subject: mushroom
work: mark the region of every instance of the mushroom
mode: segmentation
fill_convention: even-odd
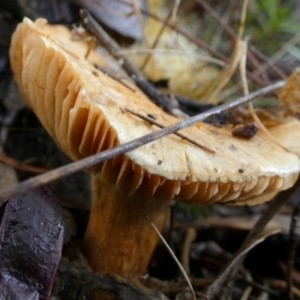
[[[168,217],[172,200],[177,200],[201,203],[218,203],[255,205],[269,200],[279,191],[291,187],[297,179],[300,167],[300,161],[297,155],[286,150],[259,131],[252,139],[248,140],[232,136],[230,127],[219,128],[209,124],[200,122],[180,132],[213,150],[208,151],[174,134],[155,141],[106,162],[93,168],[92,189],[92,204],[89,222],[85,236],[85,252],[93,269],[102,273],[114,273],[124,275],[139,276],[145,273],[153,251],[158,241],[158,237],[149,224],[143,213],[147,214],[161,231]],[[178,122],[178,118],[168,115],[156,106],[130,82],[124,85],[94,67],[95,59],[104,62],[93,50],[86,59],[87,47],[82,40],[78,45],[70,40],[70,34],[65,28],[48,26],[43,18],[33,22],[26,18],[18,26],[12,38],[10,53],[11,66],[16,80],[24,97],[44,126],[62,150],[74,160],[114,147],[157,130],[156,126],[130,113],[128,109],[150,116],[165,126]],[[300,122],[294,118],[289,121],[270,128],[278,141],[287,147],[300,148],[300,137],[294,138],[294,131],[300,132]]]

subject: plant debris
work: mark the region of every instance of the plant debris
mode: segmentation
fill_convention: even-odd
[[[191,147],[198,147],[211,156],[218,156],[222,151],[222,139],[212,145],[183,129],[200,121],[211,124],[211,136],[224,129],[228,130],[229,139],[243,143],[255,143],[262,135],[264,139],[257,147],[274,142],[282,151],[300,157],[300,148],[294,142],[300,140],[300,130],[293,132],[291,124],[299,119],[299,69],[289,76],[291,71],[299,64],[299,37],[296,20],[300,7],[297,1],[236,1],[174,0],[170,1],[142,0],[66,0],[60,1],[12,0],[0,2],[0,176],[0,300],[46,299],[77,300],[88,299],[103,291],[120,300],[188,300],[192,298],[212,300],[287,300],[300,299],[300,257],[298,220],[300,192],[299,179],[293,187],[280,193],[269,203],[252,207],[182,203],[173,205],[170,219],[147,269],[143,276],[132,278],[120,275],[94,273],[84,255],[84,238],[91,208],[89,178],[82,170],[96,169],[111,159],[117,163],[119,157],[139,147],[150,147],[165,136],[180,140]],[[95,18],[103,25],[102,29],[107,36],[100,36],[100,45],[107,39],[118,43],[96,48],[104,59],[100,61],[93,61],[90,76],[100,78],[102,74],[123,85],[132,94],[139,93],[138,84],[164,110],[185,118],[178,123],[162,119],[156,109],[140,110],[130,105],[118,108],[120,114],[133,116],[137,127],[144,125],[156,129],[151,133],[73,163],[60,152],[25,103],[12,77],[8,56],[12,32],[23,17],[48,19],[51,24],[61,23],[76,29],[76,43],[69,49],[74,57],[92,57],[97,41],[84,27]],[[224,193],[237,193],[235,184],[228,190],[222,185],[203,186],[208,195],[218,190]],[[244,164],[233,169],[240,178],[249,178],[249,162],[245,157]],[[222,162],[228,165],[240,155],[236,146],[231,144],[233,159],[223,158]],[[155,159],[155,166],[161,169],[169,162],[168,155]],[[223,180],[219,165],[211,168],[219,183]],[[86,11],[81,22],[79,8],[90,9],[93,18]],[[61,46],[65,43],[59,34],[54,40]],[[118,234],[127,236],[119,229],[108,237]],[[263,194],[265,181],[261,180],[259,185]],[[249,154],[254,164],[256,155],[254,151]],[[185,272],[178,269],[177,256]],[[254,98],[253,107],[244,106]],[[281,160],[272,150],[269,155]],[[60,203],[54,197],[45,184],[54,192]],[[273,186],[280,186],[274,177]],[[111,247],[109,243],[101,242],[103,246]],[[86,43],[88,48],[76,47]],[[238,200],[226,204],[240,204]],[[136,215],[141,210],[135,205]],[[279,134],[281,141],[273,137]],[[156,147],[153,151],[162,152]],[[187,180],[194,181],[191,175]]]
[[[0,299],[50,299],[52,289],[62,249],[64,229],[63,222],[62,209],[53,195],[46,187],[41,187],[37,189],[29,191],[25,194],[18,195],[10,199],[1,207],[0,214],[1,219],[0,228]]]

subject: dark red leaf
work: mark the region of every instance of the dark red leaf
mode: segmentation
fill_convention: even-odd
[[[41,187],[10,199],[0,211],[0,218],[2,216],[0,227],[0,299],[13,299],[17,300],[30,299],[49,299],[50,297],[56,271],[61,255],[64,231],[62,210],[58,202],[50,191],[46,187]]]

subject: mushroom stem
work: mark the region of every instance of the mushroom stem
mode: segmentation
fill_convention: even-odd
[[[85,252],[90,264],[94,271],[105,274],[112,273],[122,275],[140,276],[145,274],[154,249],[158,242],[159,237],[151,227],[143,211],[148,215],[160,231],[162,231],[169,216],[171,201],[159,199],[155,197],[147,198],[137,191],[130,197],[126,192],[119,189],[113,184],[109,182],[103,182],[103,175],[100,173],[93,176],[92,185],[92,205],[89,222],[85,236]]]

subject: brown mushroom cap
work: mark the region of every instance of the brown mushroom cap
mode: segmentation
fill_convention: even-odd
[[[50,134],[65,153],[75,160],[127,142],[156,130],[158,128],[125,111],[127,107],[146,115],[150,113],[161,123],[167,126],[179,121],[175,117],[168,115],[155,105],[135,87],[133,91],[95,68],[84,57],[87,51],[84,42],[70,42],[68,31],[53,30],[51,26],[46,25],[46,21],[39,19],[35,23],[25,18],[13,35],[10,53],[11,65],[16,80],[26,100]],[[245,140],[232,136],[230,128],[220,128],[204,123],[199,123],[181,131],[186,135],[214,150],[215,154],[210,153],[174,135],[167,136],[105,163],[97,171],[105,172],[116,183],[118,188],[127,189],[130,194],[140,189],[146,195],[204,203],[223,202],[223,203],[256,204],[269,200],[279,191],[291,187],[296,180],[300,169],[300,161],[297,155],[284,149],[269,139],[264,133],[260,132],[250,140]],[[286,147],[299,151],[300,147],[300,121],[294,120],[269,129],[278,141]],[[93,52],[93,59],[103,60]]]

